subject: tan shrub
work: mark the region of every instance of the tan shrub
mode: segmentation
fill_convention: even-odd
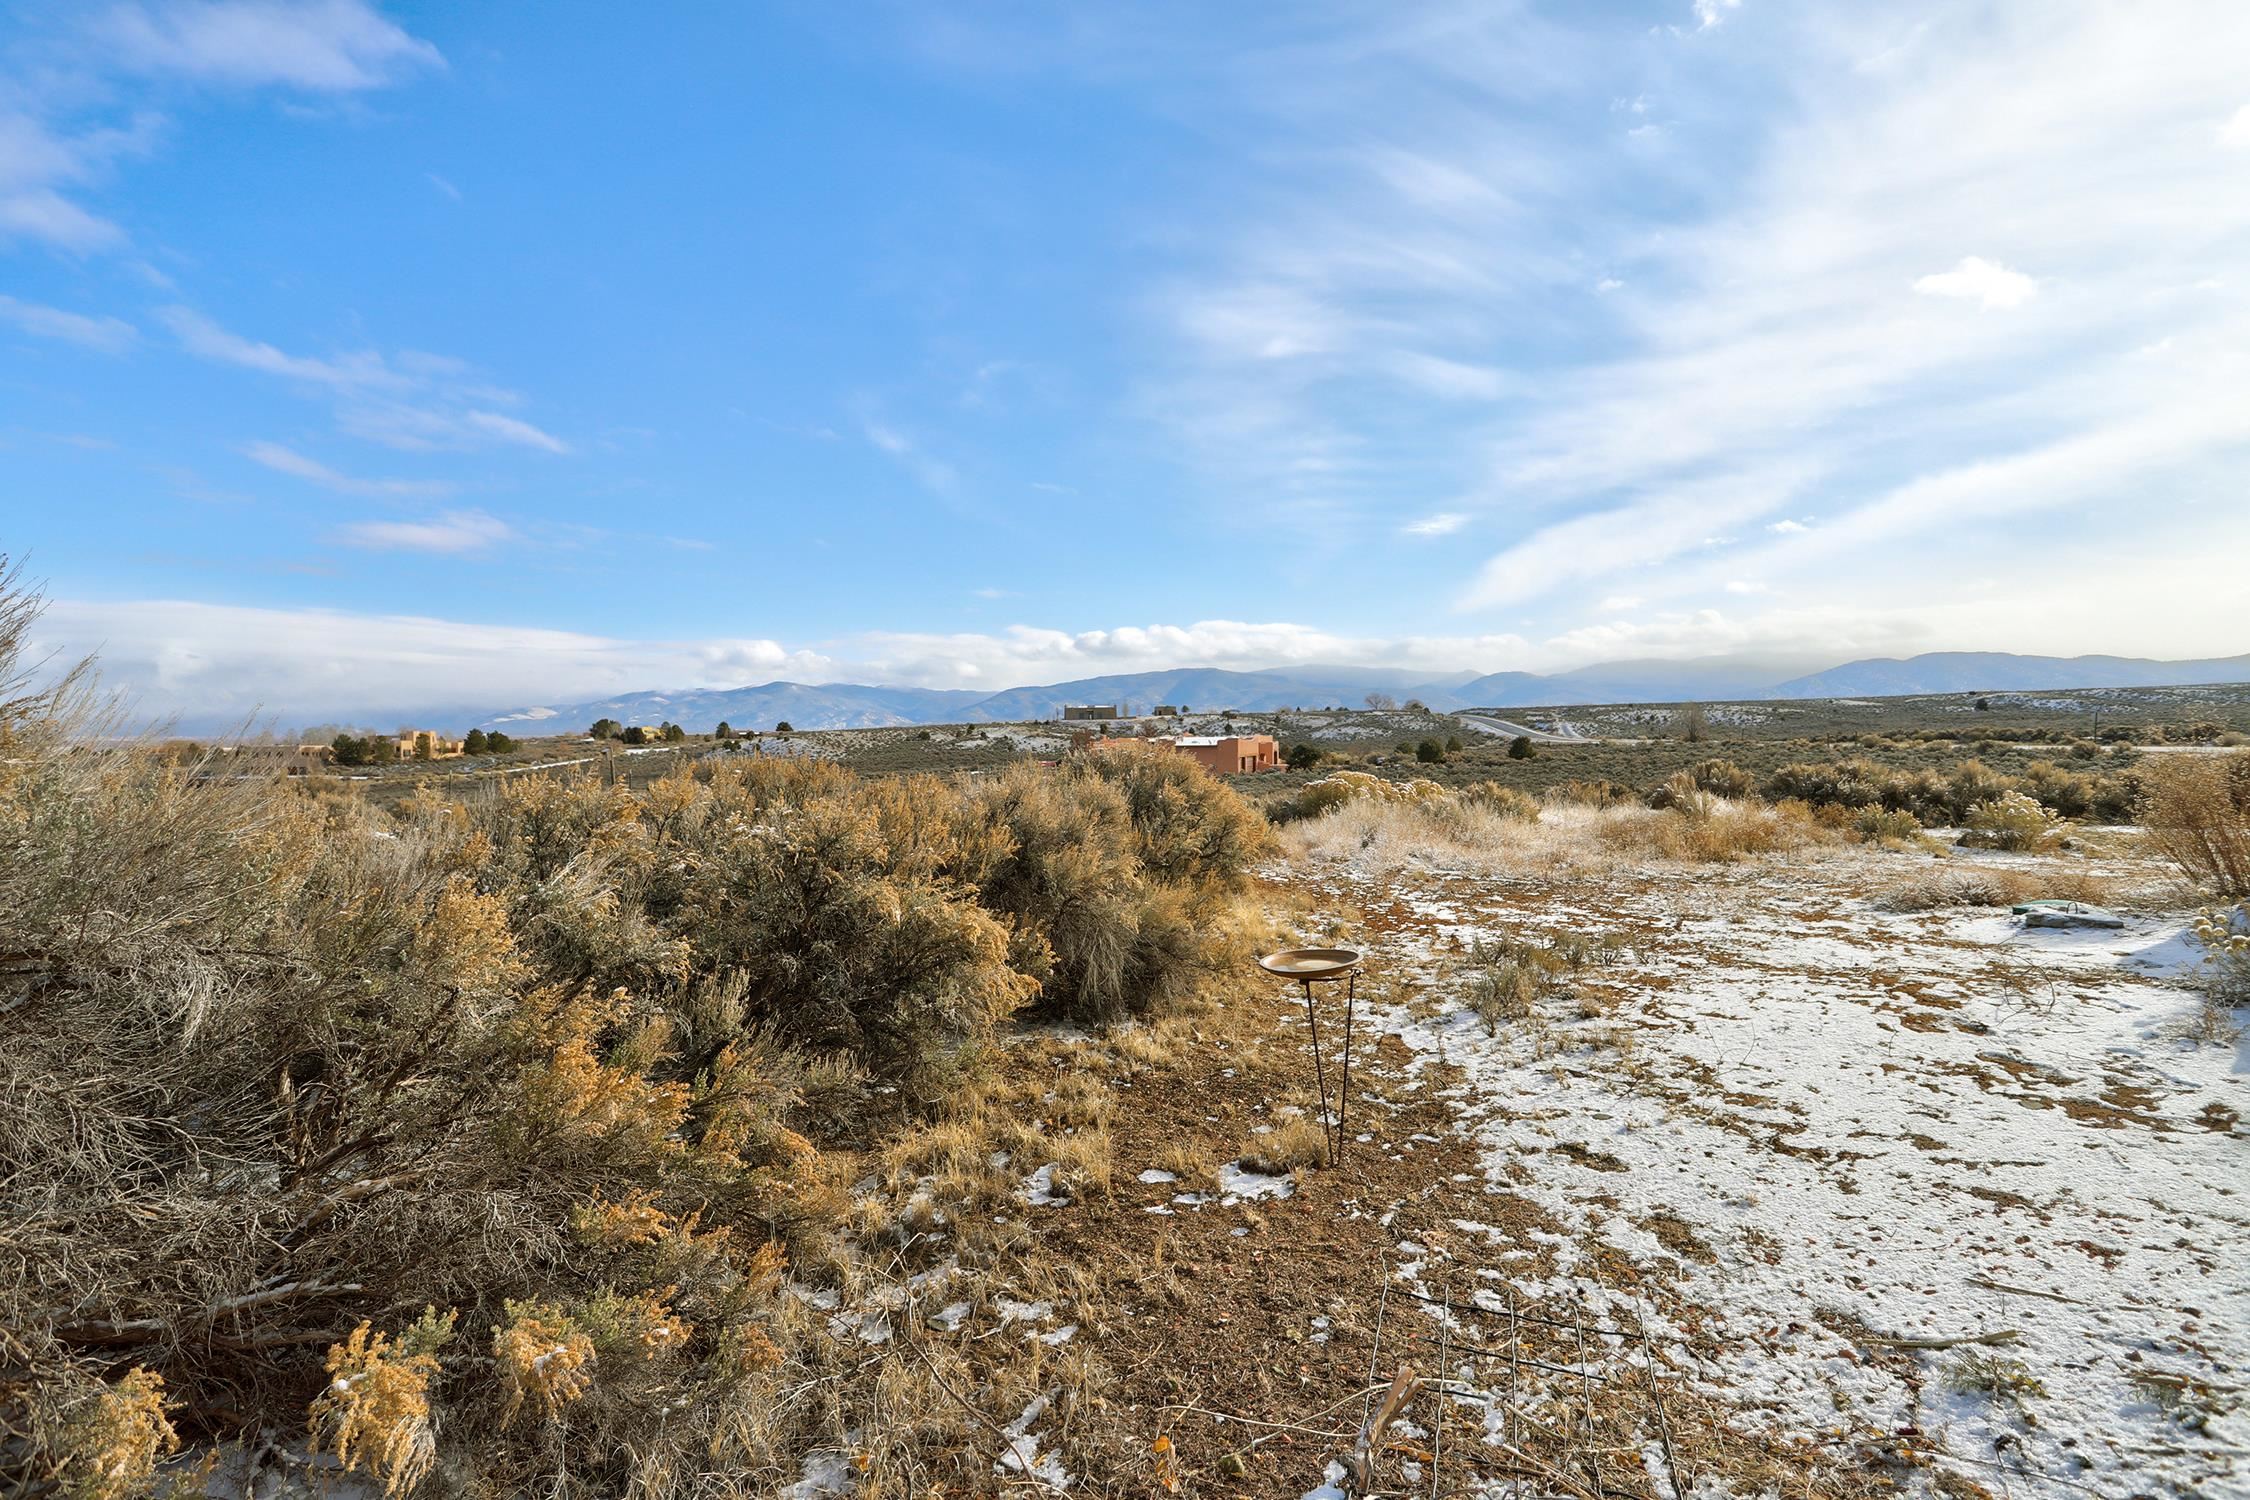
[[[2185,753],[2150,757],[2144,773],[2147,787],[2144,823],[2155,846],[2193,880],[2226,897],[2250,896],[2250,755],[2209,756]]]
[[[2058,819],[2029,794],[2011,790],[1972,809],[1961,841],[1964,845],[2013,852],[2031,852],[2045,847],[2055,838]]]

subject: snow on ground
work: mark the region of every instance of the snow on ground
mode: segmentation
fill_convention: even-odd
[[[2199,1000],[2169,979],[2191,955],[2179,918],[2133,917],[2123,931],[2022,931],[2004,913],[1880,913],[1861,897],[1877,853],[1856,851],[1767,864],[1643,873],[1594,890],[1439,875],[1411,890],[1324,864],[1316,884],[1353,897],[1375,918],[1371,973],[1389,964],[1423,982],[1425,1002],[1393,1005],[1381,1020],[1421,1057],[1457,1065],[1464,1079],[1449,1089],[1482,1150],[1489,1189],[1531,1199],[1572,1229],[1557,1265],[1581,1296],[1595,1293],[1591,1256],[1605,1247],[1678,1278],[1677,1289],[1738,1340],[1716,1380],[1791,1433],[1835,1432],[1841,1413],[1880,1431],[1924,1433],[1966,1479],[2121,1494],[2244,1494],[2250,1478],[2242,1389],[2250,1360],[2250,1187],[2241,1114],[2250,1113],[2250,1044],[2198,1044],[2188,1034]],[[1456,950],[1477,937],[1593,926],[1630,942],[1629,962],[1594,979],[1601,1005],[1549,1001],[1538,1020],[1492,1034],[1458,999],[1467,979]],[[1995,1334],[2008,1342],[1896,1354],[1905,1341]],[[1647,1231],[1657,1222],[1689,1226],[1691,1254]]]

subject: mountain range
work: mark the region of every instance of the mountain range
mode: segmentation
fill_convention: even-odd
[[[739,729],[764,729],[785,721],[798,729],[883,727],[943,723],[1018,722],[1059,718],[1065,704],[1116,703],[1144,711],[1162,703],[1197,711],[1265,712],[1298,707],[1362,706],[1371,693],[1443,710],[1620,703],[1887,696],[2250,682],[2250,655],[2174,662],[2098,655],[2067,658],[1999,653],[1937,652],[1902,659],[1874,658],[1821,669],[1815,660],[1743,655],[1601,663],[1556,674],[1508,672],[1430,677],[1393,670],[1311,666],[1249,671],[1196,668],[1111,675],[991,692],[837,683],[814,685],[778,681],[755,686],[626,694],[607,699],[496,711],[476,724],[520,734],[577,731],[599,718],[651,726],[667,720],[702,734],[724,721]]]

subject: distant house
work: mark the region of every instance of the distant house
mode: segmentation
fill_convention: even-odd
[[[398,736],[395,744],[400,760],[457,758],[466,753],[463,740],[449,738],[435,731],[409,730]]]
[[[1160,704],[1155,707],[1152,712],[1154,717],[1176,717],[1180,715],[1182,710],[1178,705]]]
[[[1064,721],[1087,720],[1112,720],[1124,717],[1121,706],[1116,704],[1090,704],[1086,705],[1063,705],[1062,716]]]
[[[1188,757],[1215,774],[1228,775],[1261,773],[1280,769],[1278,741],[1267,735],[1238,735],[1234,736],[1193,736],[1130,738],[1106,738],[1092,741],[1093,749],[1108,745],[1139,744],[1165,747]]]

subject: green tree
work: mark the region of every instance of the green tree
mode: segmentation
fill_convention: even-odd
[[[1464,748],[1462,740],[1456,735],[1448,737],[1445,743],[1445,749],[1449,754],[1461,752]]]
[[[595,720],[587,732],[590,737],[598,739],[613,739],[621,737],[624,727],[614,719],[605,717]]]
[[[493,754],[508,754],[519,748],[519,742],[512,737],[500,731],[491,731],[486,737],[487,750]]]
[[[687,738],[686,731],[678,724],[667,721],[660,726],[658,736],[664,743],[681,743]]]
[[[734,738],[734,731],[728,721],[721,719],[714,730],[714,737],[723,740],[728,740]]]
[[[472,728],[464,738],[464,752],[470,755],[479,755],[487,753],[490,749],[489,736],[480,728]]]
[[[1319,747],[1306,743],[1298,743],[1288,747],[1284,755],[1284,762],[1291,770],[1307,770],[1317,765],[1324,758],[1324,753]]]
[[[435,759],[434,737],[430,732],[418,731],[413,735],[413,757],[416,761],[427,762]]]
[[[793,732],[793,727],[790,722],[786,720],[782,720],[777,723],[776,728],[776,732],[782,734],[788,734]]]
[[[636,725],[625,728],[619,738],[623,744],[630,746],[639,746],[647,744],[650,738],[648,731],[641,726]]]
[[[1447,758],[1445,748],[1435,738],[1424,738],[1415,748],[1415,756],[1418,763],[1431,764],[1443,764]]]
[[[1533,758],[1535,753],[1533,742],[1528,735],[1518,735],[1511,740],[1508,749],[1508,754],[1511,759],[1527,760]]]

